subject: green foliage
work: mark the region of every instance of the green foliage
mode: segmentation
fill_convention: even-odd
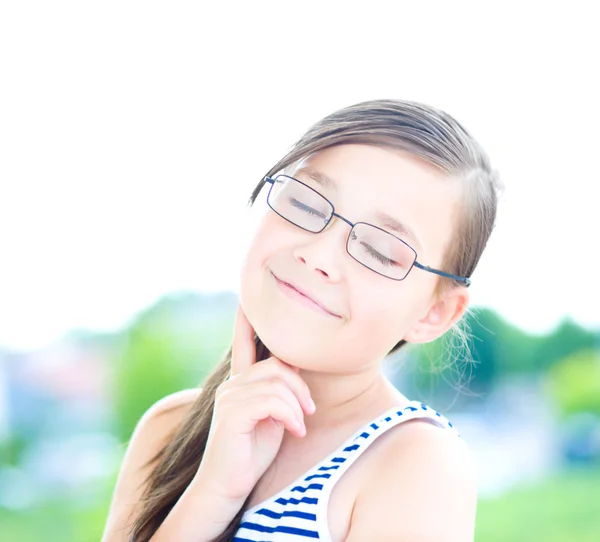
[[[600,538],[600,500],[594,497],[600,484],[600,468],[569,471],[532,486],[514,490],[498,498],[486,500],[480,499],[478,505],[475,538],[475,542],[527,542],[541,540],[545,542],[597,542]],[[95,490],[96,496],[92,499],[74,496],[70,499],[57,499],[52,503],[36,506],[24,512],[12,512],[0,509],[0,540],[30,542],[98,542],[103,531],[114,482],[113,478]]]
[[[14,434],[10,435],[8,439],[0,441],[0,465],[4,465],[17,466],[21,464],[23,457],[27,450],[30,443],[30,439],[16,432]]]
[[[123,338],[123,347],[117,362],[114,377],[114,401],[116,416],[116,433],[123,441],[128,440],[142,414],[156,401],[169,394],[182,389],[198,386],[221,358],[231,340],[235,305],[235,297],[224,295],[207,298],[197,295],[188,294],[165,298],[141,315],[132,325]]]
[[[115,473],[101,482],[95,482],[93,486],[78,489],[78,493],[70,496],[66,495],[57,495],[52,501],[34,505],[26,510],[18,511],[12,511],[0,508],[0,541],[31,542],[43,540],[45,542],[98,542],[103,534],[113,490],[118,473]]]
[[[431,394],[449,395],[451,391],[466,388],[475,393],[488,391],[507,369],[506,356],[507,345],[517,343],[521,344],[525,335],[522,331],[509,325],[494,311],[487,309],[472,309],[464,317],[460,324],[466,337],[466,341],[455,330],[451,330],[434,342],[422,345],[418,351],[416,371],[416,381],[419,388],[428,388]]]
[[[582,412],[592,412],[600,415],[600,353],[588,349],[573,354],[556,363],[550,370],[548,376],[548,382],[551,390],[562,413],[566,415]]]
[[[528,542],[533,541],[556,542],[597,542],[600,538],[600,501],[597,497],[600,480],[600,468],[577,471],[568,471],[533,486],[520,488],[492,500],[480,500],[478,506],[475,538],[475,542]]]
[[[465,346],[453,330],[433,342],[416,346],[416,362],[410,367],[417,390],[428,389],[430,394],[446,395],[463,387],[474,393],[487,393],[499,380],[511,374],[534,373],[546,371],[564,357],[586,348],[592,348],[597,339],[594,331],[586,330],[567,318],[551,333],[539,336],[529,334],[504,320],[493,310],[481,308],[471,310],[464,316],[462,324],[469,338]]]
[[[539,345],[535,354],[538,361],[536,368],[540,370],[544,370],[552,366],[557,362],[572,354],[576,353],[582,350],[598,348],[598,332],[595,333],[578,325],[569,318],[565,318],[563,321],[552,333],[545,336],[538,341]]]

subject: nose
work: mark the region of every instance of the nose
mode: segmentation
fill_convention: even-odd
[[[294,249],[294,257],[299,261],[323,276],[328,278],[330,282],[339,282],[343,275],[342,270],[345,253],[345,246],[349,231],[349,226],[345,224],[343,220],[339,220],[334,216],[323,232],[315,234],[310,234],[306,241],[301,245]]]

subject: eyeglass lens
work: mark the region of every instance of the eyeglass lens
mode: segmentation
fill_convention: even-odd
[[[408,273],[417,257],[412,248],[393,235],[372,225],[364,223],[357,223],[350,232],[347,243],[347,252],[360,263],[380,274],[401,281]],[[332,216],[333,208],[327,199],[310,187],[290,177],[280,175],[274,179],[267,200],[270,207],[283,218],[303,229],[316,233],[320,232],[326,227]]]

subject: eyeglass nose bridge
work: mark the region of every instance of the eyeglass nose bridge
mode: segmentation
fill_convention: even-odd
[[[334,216],[340,219],[349,225],[351,229],[354,228],[354,224],[344,217],[337,213],[333,211],[330,217],[327,221],[325,225],[324,229],[327,228],[332,221]]]

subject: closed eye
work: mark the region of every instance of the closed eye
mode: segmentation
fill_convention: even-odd
[[[397,262],[386,257],[381,254],[368,244],[361,241],[361,244],[365,249],[368,253],[384,265],[387,266],[396,266],[400,265]]]
[[[312,215],[322,217],[320,218],[326,219],[327,217],[325,214],[305,204],[294,198],[290,198],[290,202],[293,206],[302,210]]]

